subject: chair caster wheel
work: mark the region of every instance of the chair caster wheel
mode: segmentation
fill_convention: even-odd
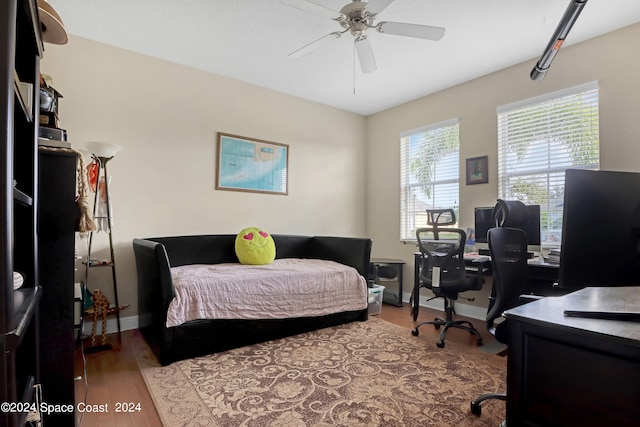
[[[483,346],[483,341],[482,339],[478,339],[477,342],[477,346]]]
[[[419,333],[418,329],[415,329],[415,328],[411,330],[411,334],[414,336],[418,336],[419,334]]]
[[[438,340],[436,344],[438,348],[444,348],[445,346],[445,342],[441,340]]]
[[[470,405],[471,413],[477,416],[480,416],[482,411],[482,409],[480,404],[472,401]]]
[[[436,329],[440,329],[440,327],[441,325],[436,323],[435,325],[434,323],[434,328]],[[440,319],[436,318],[433,320],[437,322]]]

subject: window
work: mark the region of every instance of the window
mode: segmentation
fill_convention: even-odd
[[[498,108],[498,198],[509,200],[520,200],[527,204],[539,204],[541,208],[541,238],[543,246],[559,246],[561,241],[564,188],[564,171],[569,168],[599,169],[599,141],[598,86],[595,82]]]
[[[401,240],[416,241],[415,229],[427,226],[427,220],[426,209],[454,208],[458,215],[459,201],[459,129],[458,118],[405,132],[400,135],[401,157]]]

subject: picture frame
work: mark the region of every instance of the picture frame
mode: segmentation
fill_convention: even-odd
[[[260,193],[283,195],[288,195],[288,179],[289,145],[226,133],[218,133],[217,142],[216,180],[215,190],[223,190]]]
[[[466,233],[465,249],[465,253],[474,252],[476,243],[475,228],[467,228]]]
[[[488,183],[488,156],[480,156],[466,159],[466,184],[471,185]]]

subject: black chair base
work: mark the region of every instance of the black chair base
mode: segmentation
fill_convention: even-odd
[[[449,328],[455,328],[465,330],[476,336],[476,340],[477,346],[483,346],[483,339],[480,334],[473,325],[473,324],[466,320],[454,321],[453,318],[453,308],[445,298],[445,303],[446,319],[436,318],[432,321],[428,321],[422,322],[410,331],[414,337],[419,335],[419,329],[422,325],[429,324],[433,325],[437,329],[443,327],[440,333],[440,339],[436,343],[437,347],[441,348],[445,348],[445,342],[446,334]]]
[[[489,393],[479,397],[475,400],[471,402],[470,406],[472,414],[477,415],[477,416],[481,415],[481,402],[491,399],[496,399],[504,401],[508,400],[506,394],[496,393]]]

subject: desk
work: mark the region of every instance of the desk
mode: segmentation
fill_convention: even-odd
[[[375,282],[385,286],[383,297],[383,302],[400,307],[404,304],[402,303],[403,285],[403,268],[405,263],[404,260],[384,258],[372,258],[370,262],[377,267],[384,266],[392,268],[396,273],[395,278],[379,277],[376,273]],[[398,293],[394,294],[388,289],[385,282],[397,282],[398,286]]]
[[[509,345],[507,391],[507,426],[556,426],[569,427],[636,426],[640,417],[638,398],[640,394],[640,323],[567,317],[563,315],[564,310],[640,311],[640,287],[619,287],[615,288],[586,288],[561,297],[549,297],[506,311],[505,315],[509,322]]]
[[[559,274],[559,265],[545,262],[540,258],[533,258],[528,260],[529,271],[529,275],[531,283],[531,292],[537,295],[542,295],[547,296],[564,294],[569,293],[553,286],[558,282]],[[485,273],[490,275],[491,264],[490,257],[471,254],[465,254],[465,265],[475,270],[475,266],[478,262],[482,262],[485,269]]]
[[[532,288],[532,292],[537,295],[547,296],[565,294],[561,289],[554,289],[553,284],[558,283],[559,269],[559,265],[542,262],[535,260],[530,260],[529,264],[529,271]],[[491,262],[489,257],[483,256],[465,256],[465,264],[471,272],[476,272],[478,267],[482,268],[483,275],[491,275]],[[421,256],[421,252],[414,252],[414,288],[419,280],[419,272]]]
[[[528,261],[531,288],[531,292],[536,295],[549,296],[556,296],[566,294],[569,292],[558,287],[557,286],[559,278],[559,265],[540,261],[537,257]]]
[[[558,282],[559,268],[558,264],[551,264],[544,262],[539,262],[531,261],[528,263],[531,286],[530,292],[536,295],[547,296],[555,296],[568,293],[568,292],[554,286]],[[490,258],[486,256],[471,256],[465,255],[465,265],[471,274],[476,274],[480,268],[483,276],[488,276],[492,275]],[[420,271],[421,257],[421,252],[414,252],[414,293],[419,289],[420,279],[419,275]],[[418,315],[419,304],[414,302],[412,314],[415,321]]]

